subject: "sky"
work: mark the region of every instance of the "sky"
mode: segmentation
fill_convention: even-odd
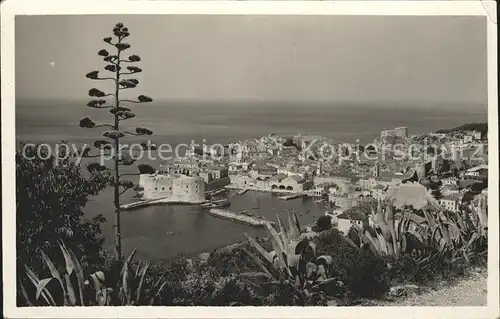
[[[247,16],[176,15],[78,15],[74,16],[16,16],[16,98],[20,100],[87,100],[87,90],[98,84],[84,77],[87,72],[104,68],[105,64],[97,54],[101,48],[112,49],[101,39],[111,35],[115,22],[123,22],[132,35],[127,40],[131,47],[124,53],[141,55],[142,61],[136,65],[143,69],[136,94],[146,94],[158,101],[166,100],[231,101],[271,101],[308,103],[362,102],[487,104],[486,17],[428,16]]]

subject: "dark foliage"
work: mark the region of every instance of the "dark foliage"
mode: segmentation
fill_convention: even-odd
[[[486,123],[469,123],[450,129],[442,129],[435,132],[438,133],[447,133],[465,131],[476,131],[480,132],[484,134],[487,134],[488,128],[488,124]]]
[[[341,233],[337,229],[333,229],[320,235],[317,242],[317,246],[318,254],[332,256],[333,260],[332,265],[332,276],[338,276],[345,286],[347,294],[345,297],[350,300],[362,297],[379,297],[385,294],[389,288],[389,279],[387,265],[385,261],[376,257],[368,250],[354,248],[345,242]]]
[[[101,234],[101,225],[105,220],[103,216],[99,215],[90,220],[84,218],[84,208],[90,196],[95,195],[105,187],[108,181],[106,172],[92,174],[86,177],[82,175],[81,166],[69,159],[57,158],[49,155],[45,149],[36,146],[23,148],[25,155],[21,151],[16,153],[16,187],[17,241],[18,263],[27,264],[40,264],[39,247],[48,253],[60,251],[57,242],[61,238],[78,256],[82,256],[82,264],[86,267],[94,267],[104,262],[101,246],[104,240]]]

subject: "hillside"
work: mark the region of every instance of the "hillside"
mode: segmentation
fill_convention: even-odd
[[[488,124],[486,123],[467,123],[469,124],[464,124],[460,126],[450,129],[442,129],[435,132],[438,133],[448,133],[455,132],[474,131],[478,131],[482,133],[487,133],[488,129]]]

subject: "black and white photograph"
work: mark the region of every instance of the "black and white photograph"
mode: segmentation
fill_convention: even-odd
[[[287,12],[286,1],[268,5],[283,12],[260,11],[244,0],[234,5],[215,3],[210,11],[206,2],[192,13],[178,1],[169,9],[151,1],[122,1],[122,10],[98,12],[81,3],[70,9],[59,4],[16,12],[10,1],[2,5],[2,85],[3,285],[11,315],[53,316],[62,308],[67,316],[89,316],[94,306],[111,316],[172,316],[167,307],[177,307],[174,314],[188,316],[190,309],[221,309],[238,317],[257,317],[274,308],[274,316],[333,317],[337,311],[361,311],[357,317],[377,317],[370,308],[431,307],[477,307],[454,315],[498,318],[498,136],[496,60],[496,10],[494,1],[472,4],[450,8],[451,14],[434,14],[431,7],[372,4],[378,14],[355,13],[360,4],[308,5],[309,1],[296,1]],[[196,315],[216,317],[214,310]],[[116,315],[104,309],[118,306]],[[138,306],[151,306],[143,314]]]

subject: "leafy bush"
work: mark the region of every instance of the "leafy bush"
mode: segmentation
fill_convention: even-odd
[[[331,275],[338,277],[341,282],[345,285],[343,297],[347,299],[348,302],[354,299],[364,297],[379,297],[389,290],[388,268],[385,260],[375,255],[368,249],[362,249],[336,229],[333,229],[320,235],[317,240],[317,253],[332,256],[331,271]]]
[[[21,145],[22,151],[16,152],[16,234],[17,252],[18,270],[22,271],[22,264],[36,265],[44,262],[37,248],[42,248],[53,259],[52,252],[58,252],[59,248],[57,244],[57,240],[63,240],[76,255],[81,256],[83,265],[97,267],[101,266],[104,261],[102,246],[104,239],[101,235],[101,225],[105,220],[103,216],[99,215],[90,220],[85,219],[83,210],[90,196],[95,195],[105,187],[108,179],[104,172],[85,177],[81,173],[81,166],[73,161],[68,154],[58,154],[62,156],[56,159],[53,154],[48,154],[48,149],[40,146],[27,146]],[[35,274],[39,270],[34,268]]]

